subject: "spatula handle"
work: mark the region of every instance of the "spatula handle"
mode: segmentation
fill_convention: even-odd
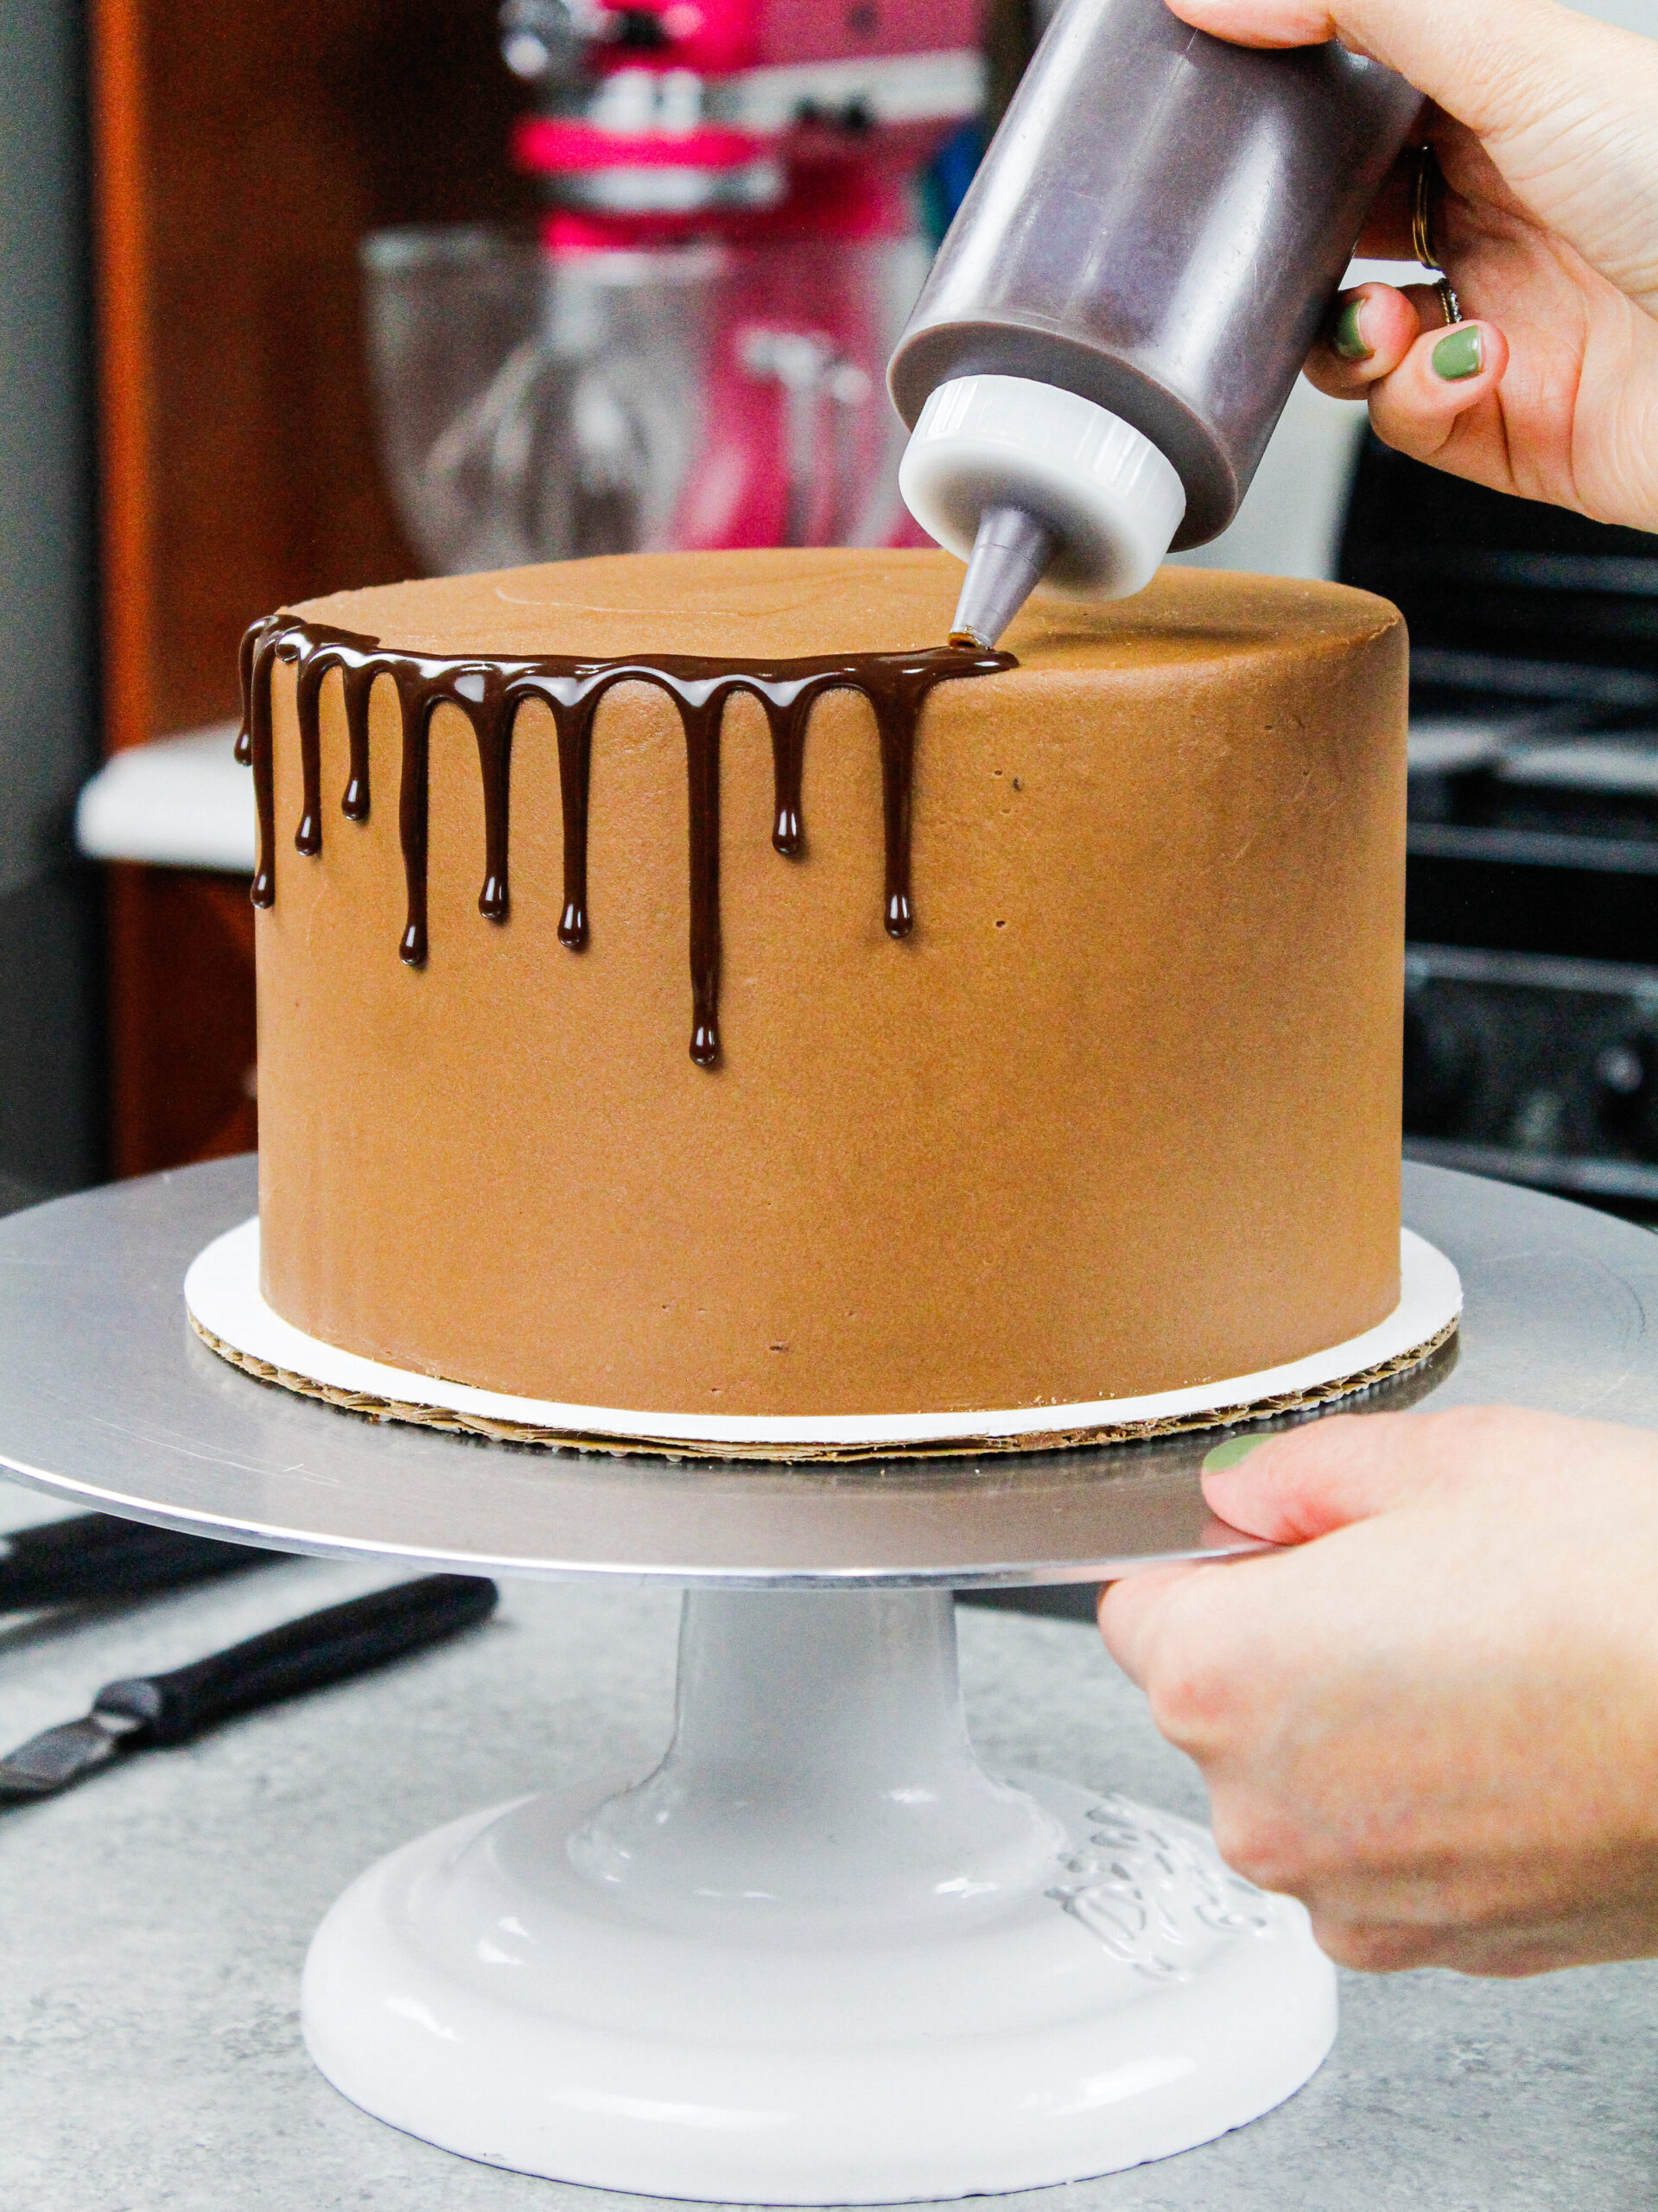
[[[124,1679],[105,1686],[94,1701],[95,1713],[130,1717],[141,1724],[145,1739],[160,1745],[181,1742],[232,1715],[356,1675],[483,1621],[493,1611],[499,1594],[493,1581],[474,1577],[441,1573],[381,1590],[310,1615],[162,1675]]]
[[[88,1512],[9,1532],[0,1539],[0,1612],[137,1596],[276,1561],[284,1554],[186,1534],[111,1516]]]

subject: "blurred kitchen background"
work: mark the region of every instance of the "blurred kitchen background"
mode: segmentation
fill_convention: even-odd
[[[257,1140],[249,790],[231,757],[238,639],[248,620],[289,600],[404,575],[645,546],[918,542],[895,495],[899,434],[880,372],[931,252],[1041,25],[1026,0],[226,0],[207,10],[145,0],[27,0],[0,20],[0,1205],[246,1147]],[[1363,413],[1299,389],[1234,528],[1194,560],[1363,583],[1404,607],[1413,640],[1405,1128],[1415,1156],[1508,1175],[1658,1221],[1658,540],[1485,495],[1389,454],[1367,436]],[[1658,0],[1604,0],[1592,11],[1658,35]]]

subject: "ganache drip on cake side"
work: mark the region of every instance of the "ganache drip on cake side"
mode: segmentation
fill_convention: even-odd
[[[280,613],[250,626],[240,645],[243,717],[236,758],[253,766],[260,842],[251,899],[264,907],[275,902],[275,810],[272,675],[277,659],[295,665],[303,792],[295,848],[313,858],[321,852],[321,687],[330,670],[340,671],[350,756],[342,814],[360,823],[370,812],[369,699],[376,679],[389,677],[398,692],[403,731],[398,823],[408,900],[400,957],[416,969],[426,959],[429,728],[436,707],[449,703],[467,716],[477,739],[485,807],[486,855],[480,912],[498,923],[508,916],[509,794],[512,743],[518,708],[537,699],[553,714],[558,749],[563,836],[564,906],[557,935],[574,951],[586,946],[588,817],[592,729],[600,699],[620,682],[651,683],[674,699],[685,734],[689,804],[690,956],[693,990],[692,1059],[706,1067],[717,1061],[721,942],[719,899],[720,735],[726,701],[740,691],[758,699],[767,719],[773,754],[775,849],[791,859],[804,851],[801,795],[805,730],[813,703],[827,690],[852,690],[868,698],[876,716],[881,760],[885,854],[885,929],[897,939],[912,929],[910,857],[915,737],[924,700],[939,682],[1002,671],[1017,665],[1013,655],[954,647],[755,661],[673,654],[605,659],[549,654],[523,658],[422,655],[386,647],[370,637]]]

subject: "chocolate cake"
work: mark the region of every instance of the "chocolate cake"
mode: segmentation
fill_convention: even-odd
[[[1404,627],[1386,602],[1335,586],[1170,569],[1140,598],[1100,607],[1032,601],[994,656],[943,647],[961,569],[942,554],[813,551],[611,558],[343,593],[256,625],[243,654],[262,834],[257,874],[263,1290],[275,1313],[314,1337],[398,1368],[567,1405],[726,1415],[879,1414],[1072,1405],[1253,1373],[1359,1335],[1397,1303],[1406,671]]]

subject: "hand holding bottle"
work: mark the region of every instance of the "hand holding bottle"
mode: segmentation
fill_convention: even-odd
[[[1547,0],[1169,0],[1183,20],[1221,38],[1263,48],[1317,44],[1333,38],[1393,67],[1429,98],[1421,135],[1436,151],[1446,188],[1432,207],[1432,243],[1458,296],[1464,321],[1448,333],[1434,288],[1366,284],[1344,296],[1306,371],[1318,387],[1338,397],[1367,397],[1376,432],[1395,448],[1491,487],[1638,528],[1658,530],[1658,41],[1602,23]],[[1412,258],[1409,163],[1397,168],[1377,201],[1360,251],[1385,258]]]

